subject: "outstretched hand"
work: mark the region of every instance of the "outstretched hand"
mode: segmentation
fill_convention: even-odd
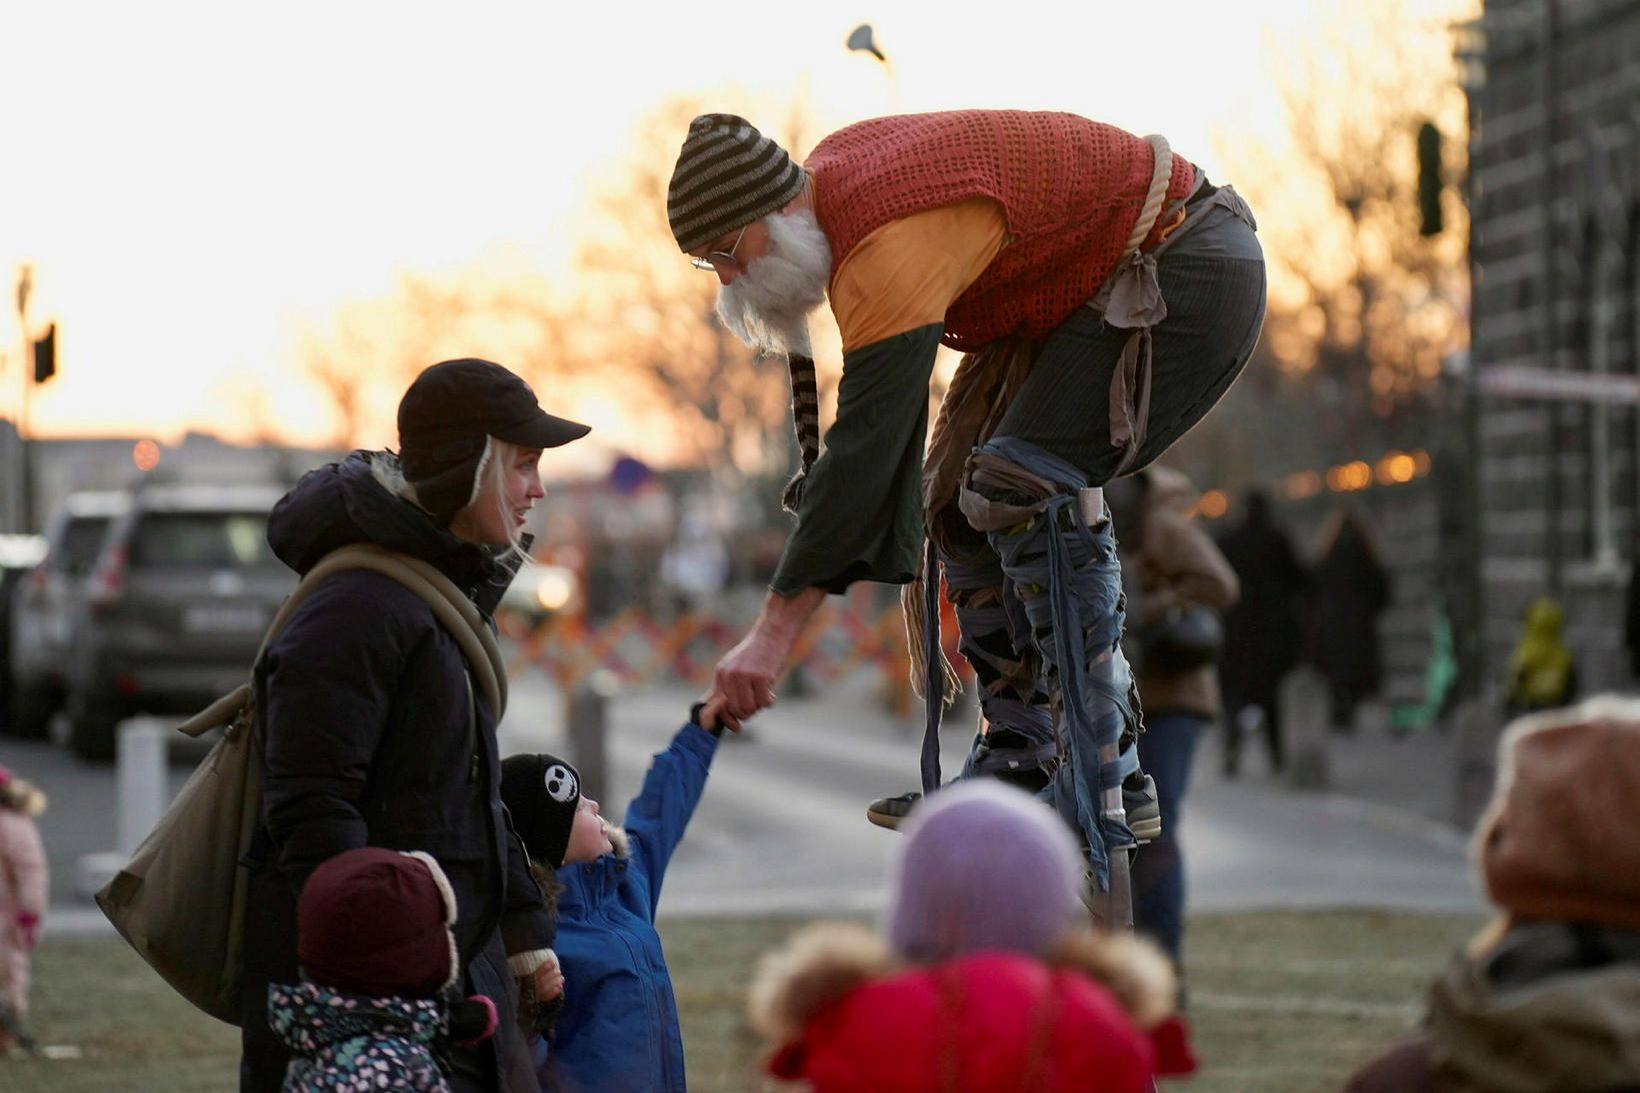
[[[774,704],[776,698],[774,685],[781,675],[802,628],[818,608],[826,593],[821,588],[810,587],[788,598],[771,592],[767,597],[758,619],[746,636],[721,659],[715,669],[712,689],[708,701],[718,722],[736,732],[741,731],[741,721]]]
[[[741,721],[774,704],[776,699],[774,684],[782,669],[787,651],[785,644],[756,628],[724,656],[715,669],[712,692],[708,704],[722,723],[736,732],[740,731]]]

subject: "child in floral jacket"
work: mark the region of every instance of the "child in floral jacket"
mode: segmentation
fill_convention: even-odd
[[[471,1044],[488,1037],[495,1029],[495,1007],[483,995],[458,1004],[461,1017],[454,1023],[444,993],[457,979],[458,957],[451,929],[457,909],[452,889],[437,862],[425,853],[366,847],[339,854],[318,866],[305,885],[298,906],[298,953],[304,977],[302,983],[269,985],[269,1024],[293,1051],[283,1087],[287,1093],[389,1089],[447,1092],[452,1089],[438,1061],[439,1046],[446,1036]]]

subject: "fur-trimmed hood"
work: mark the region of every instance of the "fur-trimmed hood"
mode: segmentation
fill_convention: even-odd
[[[462,589],[474,592],[475,603],[489,614],[516,572],[517,559],[504,560],[488,549],[455,536],[408,498],[397,457],[390,452],[359,450],[339,463],[327,464],[307,473],[275,507],[269,517],[268,540],[278,558],[295,571],[303,575],[329,552],[352,543],[369,542],[434,564]]]
[[[748,1003],[751,1027],[777,1043],[793,1039],[821,1009],[867,982],[907,971],[908,965],[893,953],[885,939],[865,926],[843,923],[818,923],[796,934],[785,946],[764,955],[754,976]],[[1175,1013],[1175,975],[1165,956],[1151,944],[1130,935],[1097,935],[1089,931],[1070,934],[1045,960],[1051,966],[1078,971],[1111,991],[1137,1026],[1147,1030],[1159,1026]]]
[[[807,1081],[817,1093],[852,1093],[885,1088],[910,1093],[949,1088],[953,1075],[969,1093],[998,1093],[1026,1088],[1045,1093],[1140,1093],[1156,1074],[1184,1074],[1194,1069],[1182,1025],[1172,1014],[1174,986],[1170,965],[1152,945],[1127,936],[1075,935],[1043,959],[1006,951],[975,952],[932,965],[907,964],[877,935],[861,926],[822,923],[801,933],[787,945],[763,958],[749,997],[750,1024],[776,1048],[766,1068],[778,1078]],[[982,1038],[963,1035],[970,1028],[985,1028]]]

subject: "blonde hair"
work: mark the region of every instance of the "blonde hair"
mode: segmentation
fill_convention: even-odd
[[[489,435],[474,476],[473,492],[466,507],[478,503],[486,488],[493,488],[494,502],[502,517],[501,524],[509,541],[509,545],[500,556],[515,555],[521,564],[532,564],[533,560],[523,542],[523,531],[513,526],[505,488],[507,471],[525,447]]]

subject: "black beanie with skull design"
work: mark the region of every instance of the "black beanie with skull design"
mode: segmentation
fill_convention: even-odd
[[[579,777],[574,767],[566,761],[549,754],[528,754],[509,757],[502,762],[501,797],[530,858],[547,867],[557,869],[563,865],[581,795]]]

